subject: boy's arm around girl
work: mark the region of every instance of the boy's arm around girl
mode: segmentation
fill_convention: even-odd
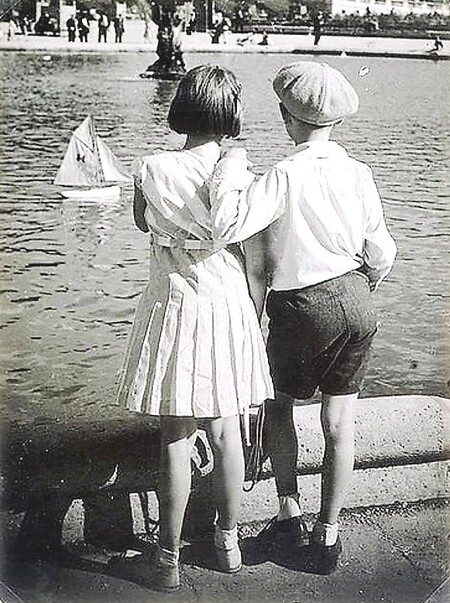
[[[246,151],[241,148],[233,148],[225,152],[218,163],[210,181],[210,199],[214,238],[231,243],[247,240],[277,221],[286,209],[286,195],[289,185],[289,178],[285,171],[276,165],[258,179],[248,169]],[[369,278],[372,289],[376,289],[391,269],[396,253],[396,245],[386,226],[382,204],[370,167],[360,163],[361,169],[360,189],[357,194],[362,200],[364,208],[364,239],[361,257],[357,258],[361,265],[361,269]],[[265,261],[270,260],[264,250],[257,247],[266,246],[267,238],[266,233],[262,233],[251,244],[252,255],[259,253],[260,257],[265,256]]]

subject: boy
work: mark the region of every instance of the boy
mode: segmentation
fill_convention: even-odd
[[[266,302],[269,321],[268,352],[277,398],[267,404],[266,443],[274,471],[280,506],[278,514],[260,534],[260,541],[281,546],[301,546],[311,542],[305,553],[318,573],[328,574],[335,570],[341,549],[337,522],[351,479],[354,461],[354,406],[358,396],[370,347],[377,328],[371,293],[391,269],[396,253],[396,246],[385,225],[381,202],[369,167],[349,157],[344,149],[330,139],[333,126],[358,110],[358,97],[352,86],[341,73],[324,64],[313,62],[300,62],[284,66],[275,77],[273,87],[280,101],[280,108],[286,131],[297,147],[295,152],[253,182],[242,149],[231,150],[219,163],[211,182],[211,198],[216,235],[226,236],[229,241],[246,240],[255,233],[269,227],[246,244],[249,286],[258,311],[262,313],[267,284],[271,288]],[[310,537],[301,516],[296,477],[298,445],[293,420],[293,401],[310,399],[318,387],[322,395],[321,421],[325,444],[322,473],[320,514]]]

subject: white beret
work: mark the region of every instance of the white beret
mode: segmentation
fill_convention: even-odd
[[[279,70],[274,79],[273,86],[275,92],[289,113],[300,120],[313,125],[322,126],[332,125],[357,112],[359,102],[357,93],[343,74],[326,64],[310,61],[303,61],[286,65]]]

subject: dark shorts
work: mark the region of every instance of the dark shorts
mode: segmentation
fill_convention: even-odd
[[[377,320],[367,277],[356,270],[337,278],[303,289],[270,292],[267,302],[267,312],[269,319],[269,333],[267,347],[275,388],[298,399],[309,399],[319,387],[324,394],[339,395],[356,393],[360,390],[372,341],[377,329]]]

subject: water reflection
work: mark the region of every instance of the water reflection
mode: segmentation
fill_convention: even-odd
[[[39,54],[4,53],[3,62],[0,170],[0,282],[0,396],[7,402],[54,400],[57,405],[75,400],[111,400],[138,296],[147,279],[146,237],[135,230],[132,222],[131,187],[125,187],[120,201],[95,203],[78,200],[62,200],[52,182],[71,134],[86,114],[94,114],[98,132],[129,170],[134,157],[159,149],[177,148],[183,140],[167,128],[166,115],[176,84],[138,78],[151,60],[142,54],[92,55],[60,55],[45,63]],[[450,132],[447,118],[449,67],[446,62],[346,58],[336,57],[327,61],[345,72],[357,88],[362,104],[357,116],[336,129],[336,138],[356,157],[371,164],[385,204],[387,220],[400,248],[396,267],[378,295],[382,328],[377,340],[364,394],[407,393],[448,394],[448,352],[444,335],[449,316],[448,140]],[[188,66],[217,61],[234,71],[243,83],[245,122],[238,144],[245,145],[257,173],[292,150],[278,114],[278,105],[270,89],[270,78],[292,55],[215,55],[188,55]],[[358,74],[364,65],[370,70],[361,78]]]

